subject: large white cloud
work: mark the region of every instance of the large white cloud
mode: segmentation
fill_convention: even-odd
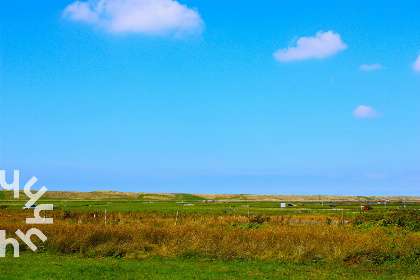
[[[416,60],[413,65],[413,69],[416,71],[420,71],[420,54]]]
[[[362,65],[359,69],[365,71],[369,71],[374,70],[381,69],[384,67],[381,64],[377,63],[370,65],[366,64]]]
[[[332,31],[324,32],[320,31],[316,33],[315,37],[303,37],[298,39],[295,47],[291,47],[284,49],[279,50],[274,53],[275,58],[280,61],[285,62],[296,60],[302,60],[312,58],[324,58],[335,54],[342,50],[346,49],[347,45],[342,41],[340,35]]]
[[[377,118],[382,116],[382,114],[381,114],[372,108],[373,107],[363,105],[359,105],[352,113],[355,118]]]
[[[187,33],[201,33],[204,23],[197,10],[189,8],[185,5],[173,0],[89,0],[85,1],[76,1],[66,7],[63,12],[63,16],[71,20],[80,21],[87,23],[114,33],[121,32],[130,32],[152,34],[163,34],[174,33],[178,34]]]

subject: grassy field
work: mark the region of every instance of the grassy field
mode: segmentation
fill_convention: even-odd
[[[104,209],[119,211],[141,211],[145,210],[168,211],[189,211],[206,212],[237,211],[244,214],[249,209],[254,212],[277,213],[280,209],[280,202],[292,203],[295,207],[288,207],[283,211],[290,212],[303,211],[308,210],[319,214],[327,212],[338,211],[352,212],[360,209],[360,205],[371,205],[377,210],[393,209],[404,206],[414,207],[420,203],[420,197],[377,197],[355,196],[285,195],[253,195],[241,194],[237,195],[225,194],[192,194],[178,193],[174,194],[156,193],[152,194],[140,193],[126,193],[111,191],[79,192],[47,191],[38,203],[54,203],[54,209],[75,209],[104,211]],[[10,209],[21,209],[28,200],[22,190],[19,199],[14,199],[12,191],[0,191],[0,199],[2,207]],[[329,208],[329,204],[333,204],[337,207]],[[383,201],[387,200],[386,207]]]
[[[369,197],[332,197],[328,200],[318,196],[282,201],[295,205],[280,209],[279,204],[271,195],[264,199],[260,196],[230,195],[157,194],[105,192],[81,193],[56,192],[37,203],[54,203],[54,211],[46,211],[46,218],[54,218],[54,225],[35,225],[49,238],[43,243],[36,236],[31,239],[40,248],[34,253],[21,241],[21,258],[12,258],[12,246],[7,246],[7,257],[0,259],[1,275],[7,279],[55,279],[66,278],[113,279],[117,278],[128,279],[151,278],[176,279],[184,278],[203,279],[276,279],[290,277],[301,279],[312,277],[329,279],[344,278],[360,278],[379,279],[399,277],[417,279],[420,272],[420,212],[417,198],[387,198],[387,204],[383,204],[383,198]],[[21,209],[26,201],[23,193],[20,199],[13,199],[10,192],[0,192],[0,229],[6,230],[7,236],[18,239],[14,233],[18,228],[25,232],[34,226],[25,224],[25,219],[33,216],[33,210]],[[362,211],[360,205],[371,205],[374,210]],[[105,207],[107,211],[105,225]]]
[[[47,254],[25,253],[19,258],[7,258],[0,261],[0,273],[4,279],[14,279],[18,280],[27,279],[287,279],[369,279],[418,279],[419,266],[402,266],[398,264],[374,265],[370,264],[354,265],[328,264],[323,263],[313,264],[284,264],[266,261],[231,261],[211,260],[161,259],[152,258],[141,260],[107,258],[101,259],[89,258],[89,259],[72,256],[51,255]]]

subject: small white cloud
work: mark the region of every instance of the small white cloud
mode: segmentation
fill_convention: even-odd
[[[371,107],[363,105],[359,105],[352,113],[355,118],[377,118],[383,116]]]
[[[416,71],[420,71],[420,54],[416,60],[413,65],[413,69]]]
[[[381,69],[384,67],[381,64],[377,63],[370,65],[366,64],[362,65],[359,69],[365,71],[369,71],[374,70]]]
[[[343,43],[339,34],[331,31],[325,32],[320,31],[316,33],[315,37],[303,37],[298,39],[295,47],[291,47],[284,49],[279,50],[273,54],[276,59],[282,62],[285,62],[297,60],[302,60],[312,58],[324,58],[335,54],[342,50],[346,49],[347,45]]]
[[[85,1],[76,1],[66,7],[63,12],[63,17],[67,18],[71,20],[84,22],[106,30],[113,33],[123,32],[127,32],[151,34],[166,34],[170,32],[177,34],[188,33],[201,33],[204,23],[197,11],[179,3],[173,0],[89,0]]]

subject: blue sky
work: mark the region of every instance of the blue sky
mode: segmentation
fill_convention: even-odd
[[[17,0],[0,2],[1,30],[0,165],[11,181],[12,170],[20,170],[22,184],[34,175],[50,190],[74,190],[78,191],[111,190],[142,192],[382,195],[420,195],[420,3],[416,1],[256,1],[175,1],[170,0],[32,1]]]

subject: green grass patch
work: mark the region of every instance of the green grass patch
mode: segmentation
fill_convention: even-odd
[[[0,260],[0,274],[6,279],[132,279],[283,279],[287,278],[298,279],[393,279],[397,278],[406,279],[417,279],[420,272],[419,266],[407,266],[398,264],[385,266],[368,264],[349,265],[329,264],[311,264],[307,265],[295,264],[285,264],[263,261],[225,261],[206,259],[155,259],[135,260],[111,258],[95,259],[87,259],[70,256],[63,256],[37,253],[22,253],[20,258],[13,258],[9,256]]]

